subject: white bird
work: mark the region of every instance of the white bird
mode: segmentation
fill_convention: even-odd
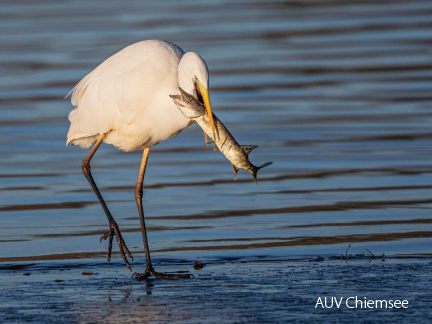
[[[205,105],[209,116],[212,117],[209,95],[209,74],[206,62],[197,54],[193,52],[186,53],[175,44],[158,40],[147,40],[130,45],[107,59],[81,80],[67,96],[71,96],[71,103],[76,107],[69,114],[70,127],[67,137],[67,144],[78,145],[83,148],[88,148],[95,143],[91,151],[82,163],[82,170],[97,196],[108,218],[110,230],[102,236],[101,240],[109,238],[108,262],[111,256],[112,240],[115,235],[123,259],[127,267],[131,268],[126,256],[132,256],[123,239],[118,226],[111,214],[91,174],[89,162],[102,142],[114,145],[123,151],[144,150],[135,193],[140,219],[146,259],[146,269],[144,273],[134,275],[137,280],[145,279],[151,276],[167,279],[189,278],[190,274],[168,274],[156,272],[151,263],[142,204],[143,183],[150,147],[176,135],[183,129],[191,124],[191,120],[183,116],[169,96],[179,93],[179,87],[192,94]],[[215,126],[211,120],[213,133]]]

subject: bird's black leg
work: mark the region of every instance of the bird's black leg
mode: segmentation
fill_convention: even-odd
[[[109,223],[110,230],[101,237],[101,241],[109,238],[109,244],[108,255],[107,259],[109,262],[111,258],[112,244],[113,238],[115,235],[120,251],[121,255],[127,267],[127,268],[131,269],[130,265],[127,259],[126,254],[133,260],[133,258],[123,239],[118,226],[111,214],[91,174],[90,161],[101,144],[106,136],[106,134],[100,136],[96,143],[86,158],[82,161],[82,168],[84,175],[88,180],[100,203],[101,204],[108,219]]]
[[[145,251],[146,263],[146,268],[144,273],[135,273],[134,278],[138,280],[144,280],[152,276],[158,279],[168,279],[175,280],[181,278],[190,278],[193,276],[189,274],[169,274],[156,272],[153,267],[151,261],[146,230],[143,208],[142,204],[143,186],[144,177],[149,154],[151,148],[145,148],[143,154],[142,161],[139,174],[135,192],[136,201],[139,213],[144,247]]]

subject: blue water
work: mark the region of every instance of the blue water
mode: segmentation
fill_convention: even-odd
[[[432,235],[432,2],[424,0],[402,1],[198,1],[109,1],[2,1],[0,5],[0,233],[0,322],[15,322],[197,322],[374,321],[430,321],[430,279]],[[105,59],[131,43],[146,39],[164,39],[201,54],[210,69],[210,93],[213,110],[240,143],[260,145],[251,155],[252,163],[275,162],[258,173],[259,185],[242,169],[235,183],[230,165],[223,155],[204,145],[202,131],[196,125],[152,149],[145,180],[144,205],[153,264],[161,271],[189,271],[196,278],[180,282],[155,281],[135,282],[119,256],[115,242],[111,264],[106,262],[107,242],[99,243],[99,237],[109,229],[106,218],[80,168],[87,151],[65,145],[71,103],[63,98],[78,81]],[[144,270],[144,255],[134,193],[142,152],[125,153],[103,144],[92,161],[92,172],[134,256],[133,271]],[[315,310],[316,297],[328,296],[410,300],[409,310]],[[204,263],[204,270],[193,269],[196,259]]]
[[[43,5],[30,2],[3,2],[0,11],[0,112],[0,218],[0,262],[14,262],[32,260],[105,259],[107,245],[98,243],[99,236],[109,228],[103,212],[81,171],[80,164],[87,152],[76,147],[65,147],[70,102],[62,99],[78,81],[106,58],[129,44],[145,39],[164,39],[174,42],[187,51],[197,51],[207,61],[210,71],[210,94],[214,111],[241,144],[260,145],[250,156],[255,165],[270,160],[275,163],[260,172],[258,186],[246,172],[240,171],[239,181],[234,182],[231,167],[220,153],[204,147],[201,129],[196,126],[186,129],[176,138],[160,144],[152,150],[145,180],[144,203],[153,257],[186,259],[249,256],[281,257],[327,255],[340,255],[351,242],[353,253],[370,250],[377,254],[429,254],[432,241],[431,209],[432,205],[432,55],[432,2],[417,0],[408,2],[314,1],[182,2],[118,1],[51,1]],[[133,265],[142,265],[142,243],[133,192],[142,152],[124,153],[104,144],[91,162],[94,176],[136,259]]]

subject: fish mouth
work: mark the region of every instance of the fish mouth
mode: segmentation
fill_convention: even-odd
[[[204,102],[203,97],[200,90],[198,85],[197,82],[194,82],[194,85],[196,97],[197,101],[204,106]]]

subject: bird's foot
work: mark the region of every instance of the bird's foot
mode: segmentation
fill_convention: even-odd
[[[156,272],[154,269],[150,268],[152,269],[148,269],[143,273],[133,273],[132,277],[139,281],[148,279],[152,276],[156,278],[157,279],[166,279],[170,280],[187,279],[191,278],[194,276],[191,274],[178,274],[180,273],[174,274]]]
[[[117,223],[113,220],[110,224],[110,230],[107,232],[100,238],[100,242],[103,240],[109,239],[108,255],[107,257],[108,263],[111,259],[112,245],[113,238],[115,235],[120,251],[121,255],[124,261],[127,268],[131,270],[131,267],[127,259],[126,254],[133,260],[133,257],[131,253],[125,243],[124,239],[123,239]]]

